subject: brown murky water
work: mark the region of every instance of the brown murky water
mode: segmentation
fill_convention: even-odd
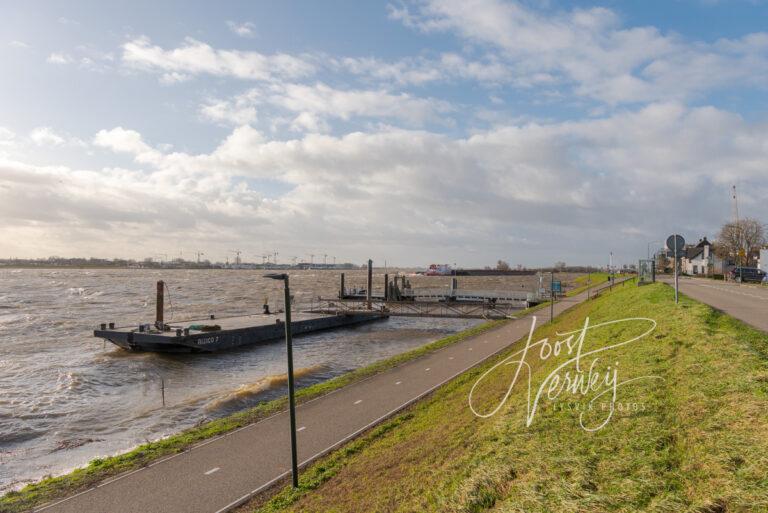
[[[58,475],[98,457],[125,451],[147,440],[157,439],[211,418],[241,409],[284,392],[285,357],[283,344],[275,343],[211,355],[168,355],[125,352],[92,337],[92,329],[101,322],[135,324],[153,320],[155,281],[163,278],[169,286],[168,316],[175,320],[209,315],[236,315],[260,311],[265,296],[276,307],[282,307],[280,283],[262,278],[263,271],[225,270],[56,270],[0,269],[0,493],[48,474]],[[418,346],[477,323],[472,320],[393,318],[375,324],[299,337],[295,342],[295,359],[302,387]],[[291,286],[299,308],[318,296],[334,296],[338,289],[338,271],[291,271]],[[461,287],[490,290],[533,290],[539,284],[536,277],[459,277]],[[409,277],[414,287],[448,286],[450,277]],[[347,287],[365,287],[365,270],[346,271]],[[383,288],[383,273],[375,273],[374,290]],[[166,407],[161,404],[161,381],[165,384]]]

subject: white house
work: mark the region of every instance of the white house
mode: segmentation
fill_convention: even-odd
[[[681,259],[681,272],[690,275],[699,275],[710,276],[714,274],[724,274],[729,270],[732,265],[716,256],[713,249],[712,243],[705,237],[696,244],[686,247],[685,253]]]

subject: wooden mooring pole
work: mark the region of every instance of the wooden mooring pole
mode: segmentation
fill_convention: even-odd
[[[157,283],[156,296],[156,320],[155,325],[158,329],[163,330],[164,320],[164,287],[165,285],[163,280],[159,280]]]
[[[372,285],[373,287],[372,278],[372,261],[370,258],[368,261],[367,284],[366,297],[367,305],[367,309],[370,310],[372,309]]]
[[[340,282],[339,299],[344,299],[345,293],[345,273],[341,273],[340,278]]]
[[[384,293],[383,298],[384,296],[384,301],[388,301],[389,297],[389,287],[388,274],[385,273],[384,278]]]

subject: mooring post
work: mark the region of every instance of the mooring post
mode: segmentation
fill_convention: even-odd
[[[164,318],[164,287],[165,285],[163,280],[159,280],[157,283],[156,296],[156,320],[155,325],[158,329],[163,330]]]
[[[345,293],[345,274],[341,272],[340,277],[340,282],[339,299],[344,299]]]
[[[367,304],[367,308],[368,310],[372,309],[372,285],[373,287],[372,278],[372,261],[370,258],[368,261],[367,284],[366,298]]]
[[[384,278],[384,301],[388,301],[389,297],[388,277],[388,274],[385,273]]]

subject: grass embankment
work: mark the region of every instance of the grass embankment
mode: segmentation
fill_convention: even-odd
[[[221,435],[243,426],[257,421],[287,408],[287,397],[282,397],[223,418],[214,420],[164,439],[142,445],[129,452],[115,456],[91,461],[88,465],[63,476],[53,477],[28,485],[19,491],[12,491],[0,498],[0,512],[20,512],[49,501],[75,493],[114,475],[144,466],[162,457],[181,452],[204,440]],[[297,390],[296,401],[302,403],[363,379],[423,355],[500,326],[506,321],[496,320],[486,322],[464,331],[445,337],[426,345],[347,373],[332,379]]]
[[[402,414],[312,465],[302,475],[298,492],[286,487],[265,504],[252,503],[241,511],[276,512],[412,512],[674,512],[719,513],[768,511],[768,336],[687,297],[676,308],[672,289],[660,283],[641,287],[623,287],[572,309],[535,333],[534,341],[580,327],[588,315],[592,324],[633,317],[653,318],[658,324],[654,331],[636,342],[600,354],[599,369],[618,361],[619,381],[650,375],[664,379],[641,379],[618,389],[617,410],[604,428],[591,433],[580,428],[576,401],[583,406],[589,400],[564,394],[555,401],[544,399],[530,427],[525,427],[526,389],[518,384],[503,407],[491,418],[478,418],[469,410],[467,399],[472,385],[494,361],[468,372]],[[645,331],[650,323],[637,321],[600,327],[586,337],[585,350],[626,340]],[[492,410],[508,387],[516,365],[500,366],[477,389],[481,412]],[[565,348],[559,357],[541,361],[538,349],[525,358],[532,368],[534,390],[565,357]],[[594,426],[605,416],[605,399],[584,420]],[[594,357],[581,360],[586,368]]]
[[[595,287],[603,284],[609,281],[611,275],[609,273],[601,272],[597,272],[595,273],[585,274],[574,279],[575,288],[568,290],[565,294],[566,297],[571,297]],[[620,274],[614,274],[614,279],[617,281],[626,277],[628,275]]]

